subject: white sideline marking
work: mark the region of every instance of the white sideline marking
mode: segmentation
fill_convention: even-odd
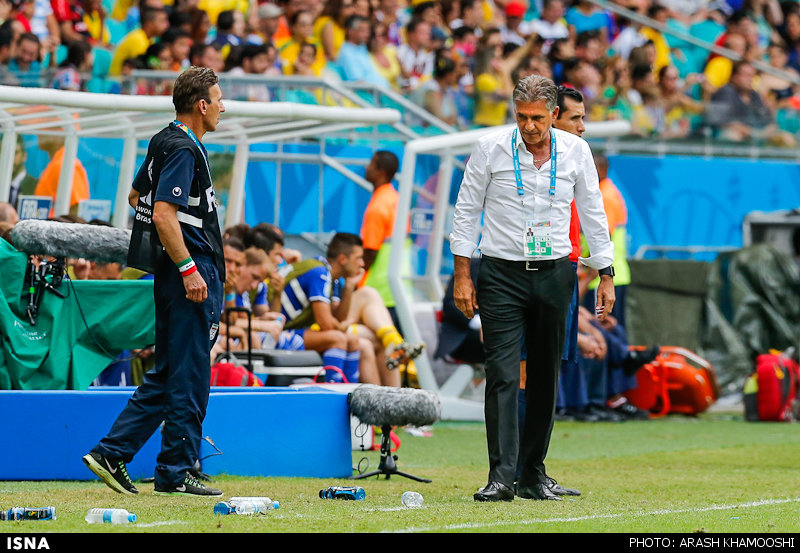
[[[660,510],[641,512],[591,515],[571,517],[540,519],[504,521],[498,521],[483,523],[470,523],[456,524],[433,527],[415,527],[394,531],[399,533],[410,532],[422,532],[465,529],[488,528],[499,526],[567,522],[571,522],[598,519],[611,519],[625,517],[637,517],[686,513],[696,513],[712,511],[754,507],[799,502],[800,498],[787,498],[785,499],[767,499],[746,503],[726,505],[713,505],[708,507],[667,510]]]

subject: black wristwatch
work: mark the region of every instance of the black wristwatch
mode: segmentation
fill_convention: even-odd
[[[608,266],[599,270],[598,272],[600,276],[609,276],[613,277],[615,276],[615,272],[612,264]]]

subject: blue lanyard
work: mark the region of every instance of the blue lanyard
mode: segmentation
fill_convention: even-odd
[[[200,142],[194,133],[189,127],[182,123],[174,119],[173,125],[177,128],[185,132],[194,143],[197,147],[203,156],[205,162],[209,177],[211,179],[210,165],[209,167],[207,152]]]
[[[512,135],[511,144],[512,154],[515,176],[517,190],[518,196],[524,196],[524,190],[517,146],[517,137],[518,129],[515,128]],[[557,151],[555,134],[551,127],[550,132],[551,143],[550,154],[550,185],[549,192],[551,203],[555,195],[556,185],[556,178],[557,160],[556,155]]]

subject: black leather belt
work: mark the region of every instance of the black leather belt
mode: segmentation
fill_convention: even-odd
[[[569,260],[568,256],[556,259],[544,260],[530,260],[516,261],[508,260],[486,256],[483,257],[495,263],[508,266],[515,269],[520,269],[530,271],[548,270],[554,268],[558,264]]]

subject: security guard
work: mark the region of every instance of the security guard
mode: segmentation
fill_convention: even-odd
[[[224,256],[207,153],[201,141],[205,133],[216,130],[220,113],[225,111],[217,76],[210,68],[191,67],[176,79],[173,91],[176,119],[151,139],[146,158],[135,179],[129,201],[136,211],[128,262],[131,266],[154,273],[155,318],[156,322],[155,365],[135,392],[107,435],[83,459],[85,464],[111,488],[121,493],[136,494],[137,490],[128,476],[126,466],[163,421],[162,444],[155,471],[155,493],[218,496],[223,493],[199,482],[190,471],[198,457],[210,386],[210,351],[218,331],[225,278]]]

